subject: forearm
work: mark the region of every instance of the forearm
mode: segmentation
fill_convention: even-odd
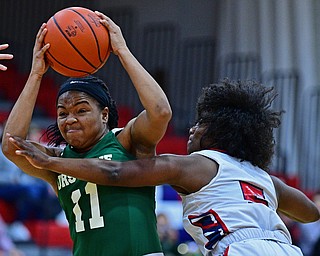
[[[41,76],[33,74],[30,74],[25,86],[8,117],[4,130],[3,143],[3,147],[8,147],[9,145],[5,135],[7,133],[18,136],[22,138],[26,138],[29,130],[30,125],[32,118],[32,116],[41,82]]]
[[[155,164],[155,160],[150,159],[147,161],[130,161],[122,162],[99,159],[67,159],[56,157],[50,157],[47,161],[42,164],[42,168],[50,170],[57,173],[62,174],[86,181],[94,183],[99,185],[112,186],[138,187],[145,186],[152,186],[165,183],[166,177],[160,173],[151,171]]]
[[[4,131],[3,148],[8,149],[9,145],[7,139],[6,133],[24,138],[27,136],[34,108],[38,94],[42,78],[44,74],[48,69],[48,65],[45,61],[45,53],[50,46],[49,44],[43,45],[43,40],[46,33],[47,33],[46,25],[44,22],[41,26],[37,34],[33,50],[33,57],[30,75],[29,76],[24,88],[14,106],[8,118]]]
[[[295,212],[282,210],[283,209],[278,208],[278,211],[282,213],[291,219],[298,222],[305,223],[313,222],[319,220],[320,216],[320,215],[319,211],[315,208],[313,207],[307,206],[303,208],[299,208],[301,209],[296,211]]]
[[[288,210],[288,215],[293,219],[300,222],[304,223],[313,222],[319,220],[320,216],[319,210],[316,206],[305,194],[300,191],[296,190],[295,192],[296,194],[294,198],[294,199],[290,201],[295,205],[296,204],[295,208],[294,206],[289,212]]]
[[[58,157],[50,157],[42,166],[43,169],[47,169],[59,174],[63,174],[69,176],[74,177],[78,179],[90,182],[101,185],[116,185],[118,182],[118,174],[119,162],[113,162],[105,160],[99,159],[66,159]]]
[[[314,203],[301,191],[297,189],[287,185],[279,179],[273,176],[271,176],[277,192],[278,200],[278,210],[284,214],[292,219],[303,223],[312,222],[319,220],[320,214],[318,209]]]
[[[95,183],[101,185],[124,186],[132,187],[149,186],[153,186],[167,183],[178,185],[181,178],[181,174],[178,168],[174,166],[182,166],[185,158],[173,156],[165,156],[140,160],[120,162],[95,158],[87,159],[64,158],[58,157],[58,152],[52,153],[48,152],[48,150],[44,150],[33,143],[16,136],[11,136],[9,140],[17,149],[15,152],[17,156],[25,158],[33,168],[42,172],[48,171],[73,177],[82,180]],[[193,158],[185,166],[186,168],[194,162]],[[172,164],[180,159],[180,163]]]

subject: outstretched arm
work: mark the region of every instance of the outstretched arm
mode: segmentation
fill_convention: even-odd
[[[68,159],[57,157],[52,157],[40,150],[32,143],[17,136],[11,136],[8,134],[10,143],[17,149],[15,153],[21,157],[25,157],[35,168],[42,169],[49,169],[55,172],[71,176],[80,179],[102,185],[127,186],[131,187],[148,186],[152,186],[167,183],[174,183],[174,180],[178,180],[175,176],[179,173],[174,164],[170,166],[170,157],[174,157],[173,155],[154,158],[143,159],[134,161],[119,162],[95,158],[77,159],[72,158]]]
[[[33,60],[30,74],[24,88],[9,115],[3,132],[2,145],[3,152],[7,158],[13,162],[22,170],[28,174],[41,178],[47,181],[51,184],[55,185],[55,178],[54,180],[55,173],[40,171],[33,166],[23,157],[16,155],[15,152],[16,148],[9,142],[9,138],[5,133],[9,133],[12,135],[19,136],[22,138],[26,138],[29,130],[36,101],[43,75],[48,70],[48,64],[45,62],[44,57],[45,51],[49,48],[49,44],[43,45],[43,39],[46,33],[46,24],[43,24],[37,34],[33,51]],[[49,154],[54,154],[54,151],[51,151],[38,143],[37,147]]]
[[[141,102],[145,110],[140,113],[137,118],[130,122],[123,132],[129,134],[122,142],[130,144],[124,146],[137,156],[153,155],[156,144],[158,143],[163,136],[166,130],[172,115],[170,106],[167,98],[160,86],[138,61],[131,52],[127,46],[122,34],[121,30],[110,18],[99,12],[95,13],[101,18],[101,22],[109,31],[112,49],[113,53],[118,56],[121,63],[128,74],[138,94]],[[121,133],[119,139],[121,141]],[[126,139],[129,137],[129,141]]]
[[[2,54],[1,52],[0,56],[0,60],[8,60],[13,58],[13,55],[11,54]],[[8,48],[10,46],[7,44],[0,44],[0,51]],[[7,70],[7,67],[1,64],[0,65],[0,70],[4,71]]]
[[[277,177],[271,176],[273,182],[277,192],[278,202],[278,210],[290,218],[297,221],[305,223],[319,220],[320,216],[319,210],[316,206],[304,193],[299,190],[287,185]]]
[[[176,191],[187,194],[197,191],[205,185],[217,174],[217,164],[213,161],[203,156],[197,154],[193,155],[182,156],[169,154],[157,156],[152,158],[142,159],[132,161],[120,162],[98,159],[89,159],[91,158],[82,159],[51,157],[39,150],[31,143],[16,136],[11,136],[10,141],[17,149],[16,154],[24,157],[34,166],[39,169],[51,170],[57,173],[63,174],[87,181],[102,185],[123,186],[129,187],[152,186],[163,184],[170,184]]]

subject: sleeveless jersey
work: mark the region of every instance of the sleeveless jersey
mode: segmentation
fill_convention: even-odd
[[[104,255],[117,256],[139,256],[151,253],[162,252],[156,228],[155,203],[155,188],[151,187],[131,188],[107,186],[102,186],[87,182],[65,175],[59,175],[57,180],[58,186],[58,194],[59,200],[68,220],[71,237],[73,241],[73,256],[100,256]],[[133,160],[135,157],[128,153],[119,142],[111,130],[90,151],[82,154],[77,153],[68,145],[64,150],[61,157],[68,158],[98,158],[102,161],[112,160],[119,161]]]
[[[280,230],[291,244],[291,237],[285,225],[276,212],[278,203],[274,186],[271,178],[268,173],[246,161],[241,161],[226,154],[211,150],[202,150],[202,151],[192,153],[202,155],[217,162],[219,166],[217,174],[209,183],[198,191],[188,195],[181,194],[183,209],[183,224],[185,229],[193,238],[198,245],[203,255],[210,255],[210,251],[214,249],[219,241],[229,233],[244,228],[254,228],[273,231]]]

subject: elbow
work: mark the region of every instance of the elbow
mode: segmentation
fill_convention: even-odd
[[[120,172],[118,168],[114,168],[112,169],[108,172],[107,173],[108,177],[107,177],[110,182],[112,185],[119,182],[120,180]]]
[[[109,161],[107,169],[105,166],[101,168],[102,173],[104,173],[105,179],[104,178],[104,183],[100,185],[117,185],[121,180],[121,170],[119,167],[117,162],[116,162],[113,164],[112,165]]]
[[[314,202],[313,200],[312,205],[312,210],[308,222],[314,222],[319,220],[320,218],[320,208],[318,202]]]
[[[139,179],[136,174],[138,173],[136,171],[132,171],[132,168],[129,168],[130,164],[128,166],[129,161],[126,162],[108,161],[101,170],[103,174],[103,178],[99,178],[98,182],[94,182],[97,184],[109,186],[134,187],[140,186],[138,181]]]
[[[312,222],[320,220],[320,209],[317,208],[316,212],[314,216],[314,220],[313,218]]]
[[[172,110],[169,104],[164,105],[166,106],[159,106],[158,108],[157,115],[158,113],[158,118],[168,123],[171,120],[172,116]]]

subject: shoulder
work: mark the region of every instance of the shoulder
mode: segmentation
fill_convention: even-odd
[[[216,161],[207,157],[207,156],[200,154],[193,154],[186,156],[180,156],[176,158],[172,157],[172,161],[177,168],[181,169],[181,174],[184,174],[179,177],[178,187],[175,188],[178,192],[186,195],[195,192],[199,190],[210,182],[217,175],[218,171],[218,165]]]
[[[135,123],[135,122],[137,118],[132,118],[127,124],[124,128],[118,128],[114,131],[116,131],[115,135],[120,144],[131,154],[135,156],[137,158],[147,158],[152,157],[156,155],[156,143],[150,143],[146,138],[152,134],[152,131],[146,132],[141,129],[139,129]]]
[[[208,157],[204,154],[202,154],[197,152],[188,155],[184,155],[170,154],[170,153],[158,155],[155,157],[160,158],[169,163],[170,162],[173,164],[177,165],[181,164],[182,165],[189,165],[192,169],[194,166],[195,165],[200,165],[209,163],[210,164],[215,163],[215,161],[209,157]]]
[[[233,158],[227,154],[220,152],[219,152],[215,150],[201,150],[192,153],[191,156],[201,156],[209,159],[212,161],[216,162],[217,164],[221,164],[227,162],[233,161]]]

